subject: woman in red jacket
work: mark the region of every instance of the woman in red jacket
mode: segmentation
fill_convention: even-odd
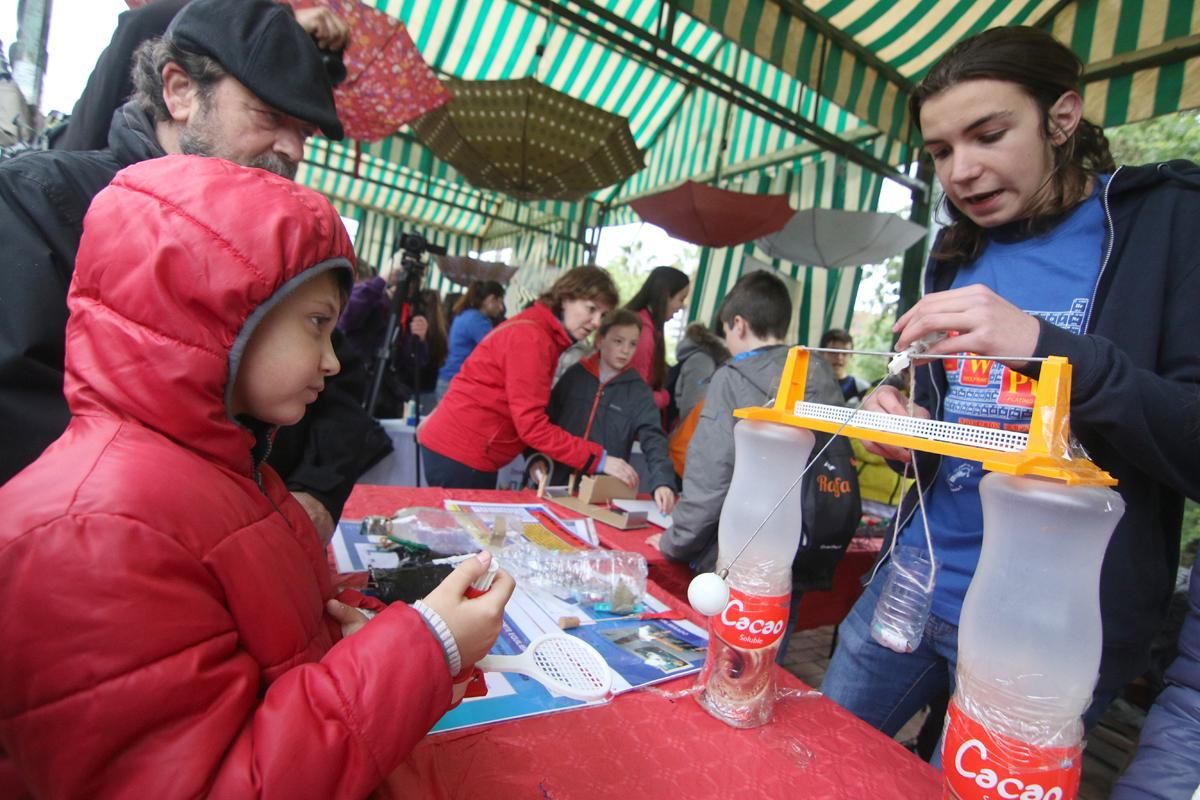
[[[603,313],[618,304],[618,294],[610,275],[599,267],[587,266],[570,270],[526,310],[496,328],[471,353],[435,411],[420,428],[417,438],[424,449],[424,463],[429,485],[453,488],[495,489],[498,470],[529,447],[579,472],[609,474],[634,487],[637,483],[637,473],[625,460],[606,454],[600,445],[570,434],[550,422],[546,412],[553,376],[561,353],[574,342],[588,338],[599,326]]]
[[[690,280],[686,274],[675,268],[667,266],[654,267],[642,286],[625,307],[638,313],[642,321],[642,334],[631,365],[653,391],[656,405],[660,410],[666,408],[671,400],[665,385],[667,367],[665,352],[664,326],[686,303],[690,288]]]
[[[452,676],[484,656],[499,631],[512,580],[502,576],[487,595],[467,601],[463,593],[487,562],[471,558],[422,602],[389,606],[370,621],[334,596],[328,564],[313,524],[275,472],[263,463],[275,426],[296,423],[339,367],[329,338],[351,280],[353,252],[336,212],[323,197],[276,176],[214,158],[167,156],[124,169],[90,206],[68,297],[65,393],[73,416],[63,436],[0,490],[0,604],[0,797],[365,797],[386,779],[452,702]]]

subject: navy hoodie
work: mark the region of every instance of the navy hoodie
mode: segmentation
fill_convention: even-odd
[[[1140,675],[1148,666],[1149,645],[1162,622],[1175,583],[1184,497],[1200,498],[1200,167],[1185,160],[1116,170],[1101,197],[1106,225],[1104,252],[1091,311],[1079,336],[1043,321],[1034,357],[1066,356],[1072,365],[1071,430],[1092,459],[1120,482],[1116,489],[1126,502],[1126,510],[1111,539],[1102,568],[1101,601],[1104,640],[1099,689],[1117,689]],[[916,401],[940,420],[948,381],[939,361],[917,370]],[[926,292],[949,290],[957,269],[931,260],[926,276]],[[936,478],[939,456],[922,454],[919,466],[926,486]],[[905,521],[917,507],[914,490],[905,499],[901,512]],[[1041,363],[1032,361],[1022,372],[1037,379]]]

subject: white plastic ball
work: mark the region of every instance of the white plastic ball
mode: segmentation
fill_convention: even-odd
[[[713,616],[723,612],[729,600],[729,588],[725,580],[715,573],[707,572],[698,575],[690,582],[687,595],[690,605],[700,614],[706,616]]]

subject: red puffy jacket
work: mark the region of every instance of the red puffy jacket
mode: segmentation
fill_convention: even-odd
[[[418,436],[421,445],[479,471],[496,472],[529,446],[576,471],[594,472],[604,449],[599,444],[571,435],[549,421],[546,411],[558,358],[573,341],[562,324],[547,305],[538,302],[492,331],[471,353],[433,413],[422,425]]]
[[[89,210],[69,297],[65,390],[73,417],[63,436],[0,490],[0,594],[0,796],[60,798],[276,797],[362,798],[385,779],[451,703],[450,677],[441,645],[413,609],[394,605],[346,640],[323,606],[332,593],[326,557],[308,517],[270,467],[254,465],[254,435],[227,415],[225,399],[250,315],[301,273],[352,267],[352,249],[336,213],[321,196],[264,172],[209,158],[171,156],[130,167],[99,195]]]

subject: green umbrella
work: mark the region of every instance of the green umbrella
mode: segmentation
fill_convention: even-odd
[[[548,199],[573,201],[622,180],[644,168],[644,154],[634,142],[627,120],[549,88],[531,78],[516,80],[482,81],[444,80],[453,100],[410,123],[417,138],[477,187],[503,192],[523,200]]]

